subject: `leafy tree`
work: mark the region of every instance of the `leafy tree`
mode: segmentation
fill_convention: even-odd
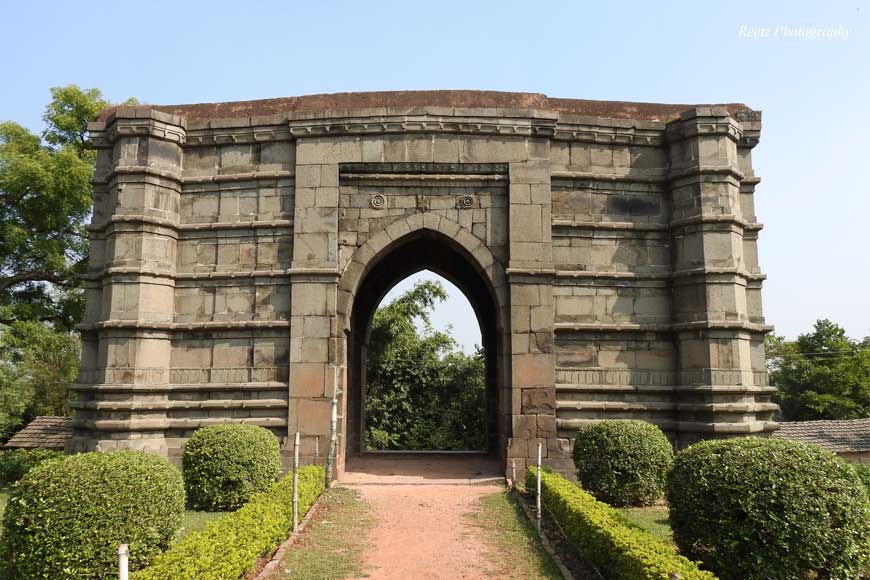
[[[70,386],[77,378],[80,358],[80,347],[77,337],[67,332],[56,331],[42,323],[34,321],[20,321],[0,330],[0,440],[4,439],[38,415],[69,415],[71,395]]]
[[[46,128],[41,137],[14,122],[0,122],[0,321],[7,324],[21,320],[41,320],[69,330],[79,320],[83,311],[83,294],[80,277],[86,265],[88,247],[85,226],[91,210],[92,200],[91,179],[94,171],[95,153],[86,147],[86,126],[109,104],[97,89],[83,90],[74,85],[51,88],[52,101],[46,108],[43,118]]]
[[[458,350],[456,341],[447,333],[436,331],[431,327],[430,314],[435,304],[446,299],[446,292],[438,282],[429,281],[419,283],[392,302],[378,309],[373,318],[367,355],[367,368],[365,400],[366,428],[366,444],[371,449],[482,449],[486,447],[485,376],[484,354],[480,349],[470,357]],[[423,328],[418,331],[418,320]]]
[[[109,103],[96,88],[84,90],[74,85],[51,88],[52,99],[44,111],[45,130],[38,136],[16,122],[0,122],[0,441],[5,439],[35,416],[42,414],[65,415],[69,413],[70,385],[78,374],[79,342],[69,331],[80,319],[83,312],[83,293],[81,275],[86,267],[88,244],[85,226],[91,212],[92,198],[91,184],[96,156],[87,146],[86,128]]]
[[[29,394],[21,384],[14,367],[9,361],[0,359],[0,442],[4,442],[23,425],[25,413],[29,400]]]
[[[771,381],[779,390],[778,400],[786,420],[846,419],[870,417],[870,336],[859,342],[847,337],[843,328],[828,320],[817,320],[812,332],[800,335],[794,342],[780,336],[768,335],[766,345]]]

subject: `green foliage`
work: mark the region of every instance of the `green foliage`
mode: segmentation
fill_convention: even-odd
[[[583,486],[598,499],[617,506],[632,506],[649,505],[661,498],[664,492],[667,472],[673,460],[673,450],[669,441],[658,427],[648,422],[633,420],[608,420],[589,424],[578,431],[575,440],[573,456],[579,479]]]
[[[131,545],[130,565],[133,570],[147,565],[156,554],[167,548],[180,526],[184,507],[184,493],[182,477],[178,470],[160,456],[132,451],[81,454],[44,462],[35,467],[14,486],[3,519],[2,560],[7,566],[5,578],[26,580],[43,579],[51,580],[113,577],[117,572],[117,548],[122,542]]]
[[[15,122],[0,122],[0,322],[10,323],[21,320],[40,320],[68,330],[81,318],[83,310],[83,294],[80,277],[86,265],[88,248],[85,227],[92,205],[91,179],[93,175],[95,156],[85,145],[87,123],[96,119],[99,112],[109,104],[96,89],[83,90],[74,85],[51,88],[52,100],[42,117],[47,126],[41,138]]]
[[[771,383],[779,389],[778,400],[785,420],[849,419],[870,417],[870,336],[861,342],[848,338],[841,327],[827,320],[818,320],[812,332],[800,335],[796,341],[789,341],[776,335],[767,335],[766,346]]]
[[[628,523],[614,508],[597,500],[578,486],[553,473],[543,471],[541,490],[543,504],[559,524],[569,541],[608,577],[621,580],[669,580],[671,573],[679,573],[683,580],[716,580],[715,576],[709,572],[699,570],[696,564],[676,553],[673,547],[648,533]],[[527,489],[535,489],[536,469],[530,468],[525,481]]]
[[[0,487],[8,486],[18,481],[33,468],[44,461],[51,459],[58,459],[64,456],[63,452],[44,449],[12,449],[0,452]]]
[[[111,104],[103,98],[100,89],[81,89],[75,85],[68,85],[63,87],[54,87],[50,89],[52,100],[46,108],[43,117],[47,127],[43,134],[43,138],[51,145],[55,147],[73,146],[80,155],[86,153],[86,129],[89,122],[96,120],[100,112]]]
[[[5,361],[0,360],[0,442],[4,442],[23,426],[24,420],[29,399],[29,394],[23,390],[20,384],[16,368]]]
[[[194,508],[210,511],[224,511],[236,509],[248,501],[254,493],[266,491],[274,483],[281,470],[279,443],[273,433],[262,427],[243,424],[222,424],[210,426],[197,430],[186,444],[183,456],[183,472],[188,499]]]
[[[786,440],[748,437],[735,439],[702,441],[678,453],[668,481],[667,493],[675,541],[685,555],[701,560],[724,580],[789,580],[810,578],[843,579],[857,578],[870,557],[870,505],[867,494],[853,468],[820,447]]]
[[[434,304],[447,298],[446,291],[437,281],[420,282],[395,300],[377,310],[372,323],[367,359],[365,407],[367,447],[375,449],[432,449],[449,450],[484,449],[487,443],[485,401],[486,397],[484,356],[482,350],[469,357],[458,350],[456,342],[449,334],[432,330],[429,317]],[[415,320],[422,323],[423,331],[419,333]]]
[[[5,440],[21,427],[38,415],[66,416],[70,414],[70,403],[72,396],[70,385],[76,380],[80,359],[80,346],[77,337],[65,331],[55,331],[39,321],[18,321],[7,327],[0,327],[0,440]]]
[[[252,569],[260,557],[269,552],[289,535],[293,527],[292,505],[293,479],[291,474],[274,484],[268,492],[255,495],[249,502],[238,510],[209,522],[204,530],[192,533],[177,542],[171,549],[155,558],[153,565],[131,575],[131,580],[236,580]],[[310,466],[299,469],[299,516],[307,511],[324,489],[325,477],[323,467]]]
[[[861,480],[870,492],[870,465],[864,464],[852,464],[852,466],[855,470]]]

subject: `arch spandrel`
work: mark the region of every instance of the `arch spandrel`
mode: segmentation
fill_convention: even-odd
[[[485,243],[458,223],[443,216],[419,213],[405,218],[398,218],[381,231],[374,234],[354,252],[344,268],[339,282],[338,315],[342,317],[344,326],[349,326],[353,300],[363,279],[375,264],[388,257],[392,250],[417,236],[430,233],[443,238],[436,242],[454,246],[475,269],[486,282],[493,297],[497,309],[503,308],[507,303],[504,267],[496,259]],[[418,269],[425,269],[427,265],[423,265]]]

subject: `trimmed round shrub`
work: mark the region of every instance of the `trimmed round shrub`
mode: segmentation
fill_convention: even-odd
[[[186,444],[183,456],[183,469],[185,485],[189,501],[194,508],[210,511],[223,511],[234,510],[246,503],[253,494],[268,490],[278,477],[281,468],[279,444],[273,433],[263,427],[241,424],[221,424],[198,429]]]
[[[46,449],[12,449],[0,453],[0,486],[5,486],[13,484],[19,480],[34,467],[45,460],[63,458],[64,452]]]
[[[183,481],[180,472],[162,457],[135,451],[120,451],[103,453],[88,453],[45,461],[32,469],[14,486],[3,517],[3,531],[0,555],[7,569],[4,578],[27,579],[109,578],[117,575],[117,549],[122,542],[130,545],[130,566],[133,570],[146,566],[156,554],[167,548],[181,526],[185,503]]]
[[[701,561],[722,580],[854,579],[860,577],[870,556],[870,506],[866,492],[854,468],[820,447],[786,440],[746,437],[734,439],[702,441],[678,453],[668,480],[667,495],[675,541],[684,555]]]
[[[667,473],[673,460],[673,449],[667,438],[657,426],[643,421],[633,420],[607,420],[586,425],[576,435],[573,454],[578,478],[582,486],[599,500],[617,506],[652,504],[663,496]]]

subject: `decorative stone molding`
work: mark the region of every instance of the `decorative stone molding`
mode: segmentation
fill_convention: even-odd
[[[77,329],[84,330],[99,329],[131,329],[173,331],[236,330],[282,328],[289,328],[291,322],[283,320],[258,320],[236,321],[217,321],[178,323],[162,322],[150,322],[135,320],[106,320],[92,325],[78,325]]]
[[[481,175],[467,174],[445,175],[417,174],[365,174],[347,173],[341,175],[340,185],[379,186],[415,188],[440,188],[453,186],[460,187],[504,187],[507,183],[507,177],[500,175]]]
[[[660,223],[638,222],[596,221],[583,221],[554,217],[552,224],[554,231],[554,235],[560,235],[554,230],[589,230],[616,231],[657,232],[666,233],[670,230],[668,224]],[[568,231],[563,233],[570,236],[572,232]]]
[[[499,118],[455,115],[448,116],[432,115],[384,115],[339,119],[313,119],[291,120],[288,124],[291,135],[296,138],[327,136],[403,133],[444,133],[477,134],[509,136],[553,136],[556,123],[555,119],[538,118],[534,117]]]
[[[191,129],[187,135],[187,145],[192,147],[227,144],[243,144],[282,141],[291,141],[294,136],[285,126],[264,126],[262,127],[242,127],[231,129],[212,130],[208,129]]]
[[[665,142],[670,143],[702,136],[725,135],[737,142],[743,137],[743,129],[739,122],[732,118],[725,107],[695,107],[681,114],[680,119],[668,123],[665,133]]]
[[[178,224],[177,229],[181,231],[191,231],[189,232],[212,230],[231,230],[254,229],[271,229],[292,230],[294,226],[294,221],[292,220],[257,220],[226,222],[182,223]]]
[[[269,428],[287,428],[287,420],[283,418],[271,417],[244,417],[232,418],[228,417],[193,419],[136,419],[114,420],[98,420],[84,419],[77,416],[71,422],[74,428],[92,431],[105,432],[128,431],[132,432],[143,431],[164,431],[169,429],[185,431],[192,431],[206,426],[230,423],[241,423]]]
[[[210,381],[172,384],[134,384],[130,383],[113,384],[109,383],[93,384],[79,383],[72,385],[72,389],[78,392],[97,393],[101,392],[110,393],[146,393],[151,394],[174,393],[198,393],[202,394],[219,393],[223,391],[233,391],[246,393],[250,392],[271,391],[286,389],[286,378],[285,380],[235,383],[214,382]],[[88,380],[93,380],[101,373],[105,375],[104,371],[89,371]],[[279,374],[275,376],[283,376]]]
[[[104,369],[84,371],[80,372],[78,390],[89,390],[89,384],[100,383],[95,388],[117,389],[129,390],[132,376],[153,380],[139,380],[140,383],[156,385],[151,390],[155,389],[168,392],[172,390],[190,390],[183,385],[206,384],[219,384],[220,388],[245,389],[249,384],[254,385],[262,384],[272,388],[285,383],[288,377],[288,366],[266,366],[257,367],[176,367],[168,369],[143,367],[109,367]]]
[[[773,330],[773,326],[742,321],[715,320],[698,321],[670,324],[604,323],[555,322],[553,329],[557,332],[594,332],[659,333],[680,332],[696,330],[717,330],[740,331],[752,333],[767,333]]]
[[[616,411],[639,412],[698,412],[741,413],[773,412],[778,410],[778,405],[774,403],[694,403],[662,402],[651,401],[645,402],[599,401],[557,401],[557,411]]]
[[[557,385],[569,385],[587,388],[596,386],[617,385],[662,386],[671,389],[676,385],[676,374],[671,371],[660,371],[649,369],[621,369],[607,368],[581,369],[566,367],[556,367],[555,378]]]
[[[109,117],[105,123],[89,123],[88,127],[89,137],[89,143],[95,148],[108,148],[120,137],[137,136],[148,136],[180,144],[184,144],[186,140],[185,120],[150,108],[136,107],[138,108],[119,108]]]
[[[477,176],[498,174],[507,175],[509,166],[505,163],[452,163],[430,162],[368,162],[366,163],[340,163],[339,168],[339,176],[350,175],[379,175],[383,174],[445,176],[452,175],[473,175]]]
[[[728,422],[705,423],[699,422],[678,421],[663,419],[653,419],[649,421],[660,427],[663,431],[670,432],[703,433],[707,434],[740,435],[771,433],[779,428],[779,424],[772,421]],[[557,427],[560,434],[569,435],[586,425],[597,421],[593,419],[571,419],[557,418]]]
[[[556,269],[553,274],[556,278],[579,279],[598,279],[607,280],[611,279],[620,280],[668,280],[672,277],[670,272],[635,272],[615,271],[611,272],[605,271],[574,270]]]
[[[220,410],[237,409],[241,410],[281,409],[287,408],[288,404],[287,399],[272,399],[258,398],[256,399],[219,399],[183,401],[71,401],[70,408],[81,410],[94,410],[116,412],[138,412],[161,411],[194,410]]]
[[[121,187],[131,183],[145,183],[168,188],[174,191],[181,191],[180,185],[182,178],[181,172],[168,170],[145,165],[118,165],[110,172],[96,172],[90,183],[96,186],[103,185]]]
[[[662,144],[664,132],[664,125],[657,129],[651,128],[643,129],[630,126],[606,126],[606,120],[602,119],[600,124],[590,123],[586,124],[562,122],[557,123],[552,138],[558,140],[595,143],[602,144],[622,144],[640,146],[649,146],[656,147]]]
[[[286,179],[295,177],[295,172],[291,171],[257,171],[253,172],[231,173],[212,175],[190,175],[182,176],[181,181],[186,185],[190,185],[208,183],[216,183],[259,180],[265,180]]]

